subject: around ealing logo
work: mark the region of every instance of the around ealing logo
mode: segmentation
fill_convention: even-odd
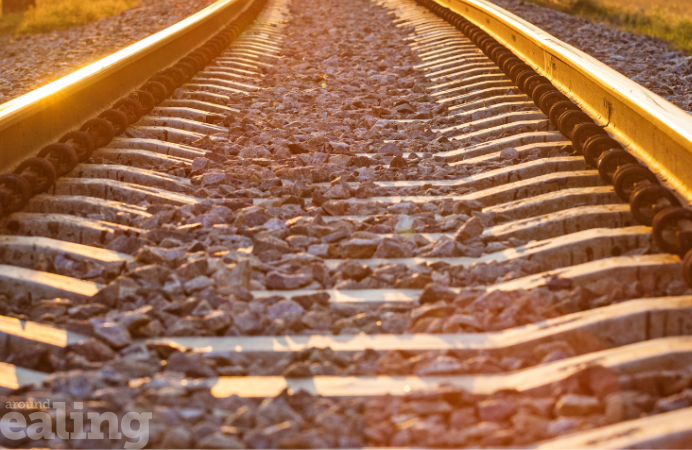
[[[120,440],[124,437],[129,440],[123,446],[127,449],[141,449],[147,445],[149,438],[149,422],[152,417],[152,412],[128,412],[120,418],[113,412],[83,412],[83,402],[74,402],[68,419],[65,402],[51,402],[47,400],[42,402],[6,402],[6,408],[15,411],[4,414],[0,419],[0,434],[7,440],[14,440],[19,441],[27,439],[38,440],[50,440],[58,438],[62,440],[88,440],[101,441],[106,438],[106,433],[103,432],[104,426],[107,430],[107,439]],[[32,410],[36,412],[26,414],[15,410]],[[46,412],[51,406],[54,411],[54,416]]]

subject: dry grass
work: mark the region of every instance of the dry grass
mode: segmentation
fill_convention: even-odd
[[[659,12],[673,16],[677,15],[681,18],[692,19],[692,1],[688,0],[604,0],[601,2],[608,6],[624,10],[648,14]]]
[[[673,47],[692,54],[692,0],[528,0],[535,3],[568,13],[588,18],[592,20],[608,24],[637,34],[650,36],[670,42]]]
[[[0,16],[0,35],[13,34],[20,23],[22,22],[23,15],[14,13]]]
[[[17,34],[40,33],[66,29],[76,26],[83,25],[116,14],[139,4],[139,0],[37,0],[37,6],[22,14],[10,14],[0,18],[0,34]]]

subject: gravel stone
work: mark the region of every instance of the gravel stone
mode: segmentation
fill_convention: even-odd
[[[463,243],[469,239],[479,236],[483,233],[484,228],[481,222],[481,220],[476,217],[473,217],[466,222],[465,222],[463,226],[459,228],[454,237],[457,242]]]
[[[493,399],[480,402],[477,407],[478,411],[478,417],[483,421],[498,422],[506,419],[517,411],[516,405],[510,401],[502,399]]]
[[[282,300],[269,308],[267,310],[270,318],[275,319],[281,318],[286,315],[291,314],[298,316],[302,315],[306,310],[299,304],[291,300]]]
[[[266,285],[269,289],[288,290],[294,290],[306,286],[312,281],[312,277],[304,274],[296,275],[291,275],[274,272],[270,272],[266,277],[265,281]]]
[[[235,436],[228,435],[217,431],[198,440],[196,444],[196,448],[203,449],[242,449],[247,447]]]
[[[103,341],[115,349],[119,349],[127,346],[131,344],[131,337],[129,333],[123,325],[112,322],[106,322],[102,323],[96,322],[92,322],[95,336]]]

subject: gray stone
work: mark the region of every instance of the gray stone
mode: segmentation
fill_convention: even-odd
[[[206,316],[207,314],[211,313],[212,309],[207,300],[203,299],[194,307],[194,308],[190,313],[190,315],[198,317]]]
[[[304,274],[289,275],[274,271],[268,273],[265,279],[265,284],[267,289],[288,290],[294,290],[307,285],[312,281],[312,277],[308,275]]]
[[[131,333],[135,333],[139,328],[147,325],[151,321],[151,317],[149,315],[153,309],[151,306],[145,306],[134,311],[128,311],[116,320],[121,325]]]
[[[474,237],[479,236],[483,233],[484,228],[480,219],[476,217],[473,217],[463,224],[455,234],[454,239],[458,242],[462,243],[469,239]]]
[[[328,257],[329,253],[329,245],[327,244],[312,244],[314,245],[309,245],[307,252],[308,253],[315,256],[322,257]]]
[[[288,314],[300,316],[304,314],[305,310],[301,305],[292,300],[281,300],[267,309],[270,318],[275,319],[281,318]]]
[[[287,229],[287,227],[283,220],[276,218],[272,218],[263,224],[262,227],[268,230],[272,230]]]
[[[206,275],[208,270],[208,263],[206,258],[200,258],[196,260],[182,265],[177,269],[177,274],[184,278],[189,280],[202,275]]]
[[[131,335],[123,325],[112,322],[103,322],[91,319],[94,331],[94,335],[116,350],[127,346],[131,344]]]
[[[376,251],[379,244],[379,241],[368,239],[351,239],[340,243],[339,248],[342,258],[351,258],[358,259],[371,258]]]
[[[451,429],[462,429],[467,427],[477,422],[478,420],[476,416],[475,408],[471,407],[462,407],[464,408],[455,409],[450,415],[449,420],[449,424]]]
[[[285,422],[289,422],[299,424],[303,424],[304,420],[301,415],[294,410],[286,401],[284,398],[279,396],[279,397],[265,399],[260,405],[257,410],[257,422],[258,426],[269,426],[279,424]]]
[[[356,281],[359,281],[363,279],[372,274],[372,269],[367,266],[360,263],[356,261],[346,261],[343,265],[341,270],[342,278],[347,279],[352,279]]]
[[[250,206],[239,211],[236,218],[236,224],[243,224],[249,227],[254,227],[262,225],[266,222],[271,218],[262,207],[258,206]]]
[[[69,346],[69,349],[80,355],[84,356],[88,360],[94,362],[101,362],[110,360],[115,357],[115,352],[108,346],[99,340],[92,338],[88,338],[80,341]]]
[[[470,327],[478,331],[482,331],[485,329],[478,319],[478,318],[472,315],[462,314],[455,314],[445,320],[445,327],[455,327],[459,329]],[[459,332],[457,331],[451,331],[454,332]]]
[[[197,440],[196,448],[201,449],[242,449],[247,447],[235,436],[224,434],[220,430],[209,435],[201,437]]]
[[[476,298],[469,306],[471,311],[479,311],[498,310],[503,309],[511,305],[515,301],[514,297],[503,291],[495,290],[486,293]]]
[[[183,373],[187,376],[194,377],[215,377],[215,372],[206,364],[202,353],[190,353],[176,352],[171,354],[165,367],[167,371],[178,372]]]
[[[452,408],[450,404],[443,400],[415,400],[404,403],[402,411],[424,416],[440,414],[447,414],[452,412]]]
[[[137,268],[131,272],[131,276],[135,278],[143,279],[155,283],[162,285],[170,275],[172,272],[169,268],[162,265],[157,264],[153,264],[142,267]]]
[[[427,317],[445,317],[455,310],[454,308],[442,302],[436,303],[429,303],[422,306],[411,311],[411,319],[415,321],[422,318]]]
[[[518,151],[514,148],[505,148],[507,149],[503,149],[500,153],[500,158],[503,159],[508,159],[513,160],[517,158],[518,158]]]
[[[203,325],[201,319],[194,317],[185,317],[175,321],[172,325],[168,325],[167,334],[173,336],[192,336],[196,335],[201,330]]]
[[[257,332],[261,330],[261,323],[257,313],[253,312],[246,312],[234,318],[234,324],[239,330],[245,334],[251,334]]]
[[[131,299],[136,299],[137,293],[139,286],[133,279],[124,277],[119,277],[102,289],[89,300],[94,303],[99,303],[112,308],[120,304],[120,302]]]
[[[432,283],[426,286],[419,299],[420,304],[430,303],[434,303],[441,300],[445,301],[450,302],[456,297],[457,293],[453,290],[445,286],[443,286],[437,283]]]
[[[546,430],[549,435],[554,437],[566,434],[578,428],[583,423],[582,419],[575,417],[559,417],[552,421],[547,425]]]
[[[412,202],[408,202],[404,201],[405,202],[400,202],[393,205],[387,207],[387,212],[394,214],[400,214],[404,215],[411,214],[417,212],[417,208],[416,204]]]
[[[225,311],[220,311],[216,310],[218,311],[213,311],[203,317],[203,323],[205,328],[210,330],[213,332],[217,332],[221,331],[225,329],[232,324],[232,319],[230,314]]]
[[[480,420],[484,421],[497,422],[505,420],[517,411],[517,406],[512,401],[505,399],[488,399],[478,403],[477,410]]]
[[[206,173],[202,175],[202,179],[201,184],[203,187],[216,186],[225,182],[225,173],[221,172],[217,172],[213,173]]]
[[[349,198],[352,194],[353,190],[349,188],[349,186],[344,183],[338,183],[330,187],[330,188],[323,194],[325,198],[330,199],[345,199]]]
[[[438,257],[442,258],[449,257],[460,256],[461,252],[456,242],[445,235],[444,235],[435,242],[420,249],[421,256],[432,257]]]
[[[301,317],[301,322],[311,329],[316,330],[321,330],[326,331],[332,329],[332,321],[331,316],[329,313],[322,311],[309,311]]]
[[[183,427],[173,426],[168,428],[164,434],[159,446],[162,448],[173,449],[186,449],[192,447],[193,437],[191,432]]]
[[[214,280],[204,275],[200,275],[185,283],[185,291],[189,293],[193,293],[205,289],[214,285]]]
[[[203,170],[207,167],[210,162],[210,160],[206,158],[195,158],[192,163],[191,166],[191,170],[194,172],[199,172]]]
[[[422,364],[415,369],[415,374],[421,376],[444,375],[462,374],[468,372],[468,366],[456,358],[448,356],[438,356],[432,360]]]
[[[374,257],[379,258],[403,258],[411,256],[416,247],[415,245],[408,245],[395,239],[385,238],[380,243],[378,246]]]
[[[294,296],[290,299],[301,305],[303,308],[308,309],[312,308],[314,305],[318,305],[327,306],[330,300],[330,295],[325,292],[318,292],[316,293]]]
[[[399,147],[395,144],[393,143],[387,143],[383,145],[378,149],[378,154],[384,155],[401,156],[403,155],[403,153]]]

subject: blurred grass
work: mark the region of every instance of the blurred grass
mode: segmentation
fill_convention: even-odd
[[[527,0],[533,3],[610,25],[638,34],[654,37],[671,43],[674,48],[692,54],[692,0]]]
[[[17,13],[13,13],[0,16],[0,35],[13,34],[18,26],[21,22],[23,18],[23,14]]]
[[[24,13],[10,14],[0,17],[0,34],[22,34],[41,33],[66,29],[96,21],[102,18],[114,15],[139,4],[139,0],[37,0],[37,6]]]

